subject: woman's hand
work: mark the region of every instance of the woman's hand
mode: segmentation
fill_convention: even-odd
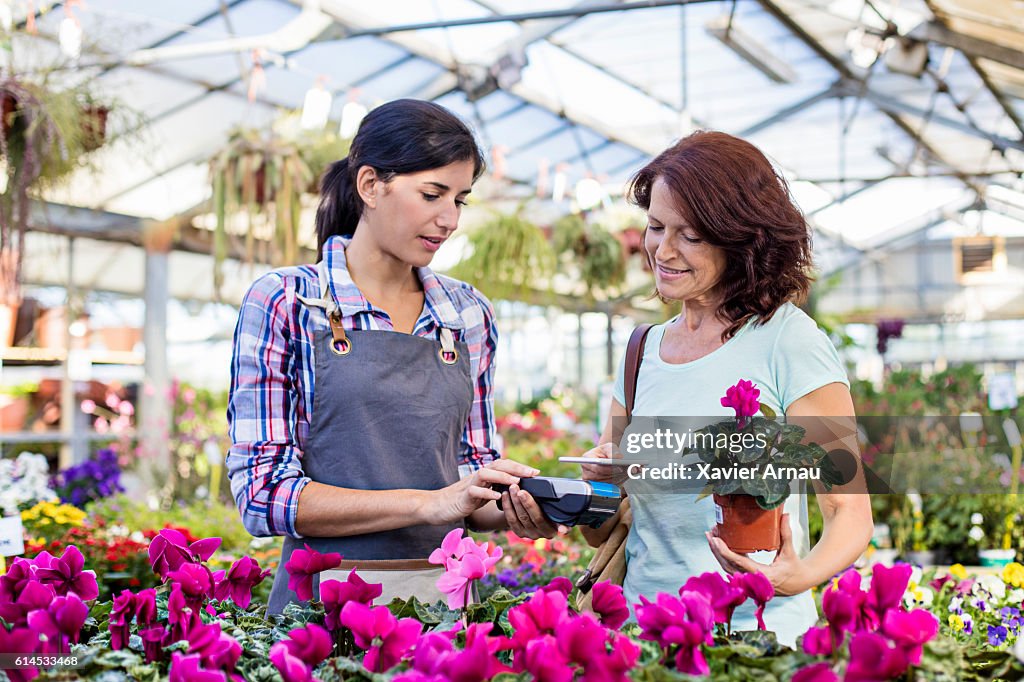
[[[558,534],[568,533],[569,529],[562,525],[556,525],[547,519],[534,499],[527,491],[520,489],[518,485],[511,485],[509,490],[501,494],[501,503],[508,529],[512,531],[518,536],[531,539],[551,538]]]
[[[781,522],[781,545],[773,562],[769,566],[754,561],[746,555],[733,552],[719,535],[717,526],[711,531],[705,533],[711,550],[725,572],[731,575],[737,573],[762,573],[769,579],[777,595],[788,596],[800,593],[808,589],[799,584],[802,562],[794,548],[788,514],[783,514]]]
[[[596,464],[582,464],[582,480],[612,483],[620,486],[627,478],[624,468],[607,466]],[[613,443],[605,443],[586,452],[583,456],[597,458],[610,459],[615,457],[614,447]]]
[[[451,485],[431,493],[432,504],[429,517],[432,524],[443,525],[459,522],[489,502],[501,499],[501,494],[490,487],[496,484],[513,485],[518,484],[520,477],[531,477],[540,472],[534,468],[508,459],[498,459],[477,470],[471,475],[463,478]]]

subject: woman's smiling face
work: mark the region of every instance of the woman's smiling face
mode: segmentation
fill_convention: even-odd
[[[712,303],[726,266],[726,254],[724,250],[706,243],[690,224],[685,212],[679,206],[680,200],[673,195],[665,182],[659,177],[652,185],[647,228],[645,232],[644,244],[648,258],[654,270],[658,294],[665,299],[685,301],[699,299]]]

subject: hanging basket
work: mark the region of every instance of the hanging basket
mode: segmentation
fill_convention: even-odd
[[[782,504],[771,510],[765,510],[760,507],[753,496],[740,494],[722,495],[714,494],[714,499],[718,534],[732,551],[743,554],[761,550],[776,551],[781,547],[781,520],[783,511]]]
[[[14,116],[17,109],[17,101],[11,93],[5,92],[0,92],[0,112],[2,112],[2,132],[4,139],[9,139],[9,135],[13,125]]]
[[[106,106],[87,105],[81,108],[81,123],[82,147],[87,153],[102,147],[106,140],[107,121],[110,111]]]

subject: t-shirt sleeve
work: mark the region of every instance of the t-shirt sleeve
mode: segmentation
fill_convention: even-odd
[[[613,398],[622,405],[625,405],[624,380],[626,351],[624,348],[620,355],[617,372],[613,388]]]
[[[773,355],[776,376],[775,380],[784,413],[793,402],[811,392],[828,384],[838,382],[849,386],[849,379],[835,347],[828,337],[809,316],[799,311],[786,319],[776,340]]]

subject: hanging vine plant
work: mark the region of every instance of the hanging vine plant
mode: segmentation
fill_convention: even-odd
[[[588,223],[579,214],[569,214],[556,221],[552,227],[554,247],[560,258],[578,271],[579,278],[586,289],[588,299],[607,298],[618,292],[626,277],[626,264],[621,243],[608,229],[597,223]]]
[[[456,265],[451,272],[452,276],[472,284],[491,298],[510,300],[524,297],[533,288],[543,287],[554,273],[556,262],[555,254],[541,229],[522,215],[525,205],[521,205],[513,214],[495,213],[493,219],[475,229],[469,237],[471,254]]]
[[[347,155],[350,141],[326,131],[305,131],[294,134],[284,134],[276,127],[268,131],[249,129],[237,130],[230,136],[227,145],[209,162],[215,222],[213,245],[215,289],[219,291],[223,280],[221,265],[228,252],[229,240],[244,238],[244,254],[249,263],[257,259],[277,267],[297,263],[301,246],[300,229],[303,196],[318,192],[317,182],[329,163]]]

